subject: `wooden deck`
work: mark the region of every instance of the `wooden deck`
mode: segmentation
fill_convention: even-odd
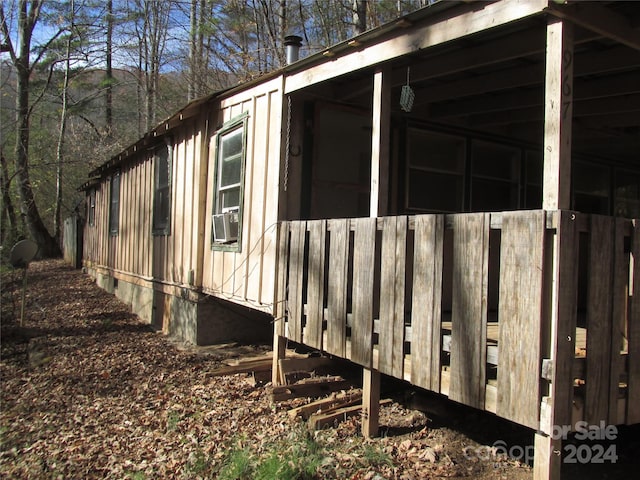
[[[640,327],[639,322],[637,268],[633,260],[640,254],[640,239],[633,221],[570,212],[537,210],[512,212],[409,216],[284,222],[280,224],[276,324],[276,334],[444,395],[457,402],[488,411],[534,429],[549,432],[553,425],[574,425],[577,420],[615,424],[640,422]]]

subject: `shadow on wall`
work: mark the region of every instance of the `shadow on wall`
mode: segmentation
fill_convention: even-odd
[[[273,329],[272,316],[225,300],[203,295],[197,301],[153,291],[153,313],[151,323],[153,328],[179,340],[196,345],[209,345],[233,342],[248,344],[261,344],[270,345],[272,341]]]
[[[233,341],[241,343],[258,344],[271,344],[273,336],[273,319],[271,315],[221,299],[209,297],[198,303],[197,328],[197,345],[207,345],[219,343],[225,343]]]

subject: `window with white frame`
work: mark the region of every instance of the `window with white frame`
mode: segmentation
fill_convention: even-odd
[[[154,159],[154,193],[153,216],[153,235],[170,235],[171,197],[172,148],[167,144],[162,146],[155,152]]]
[[[229,244],[238,244],[241,231],[244,168],[246,153],[245,142],[247,119],[246,114],[241,117],[233,120],[225,124],[217,135],[216,140],[215,193],[213,211],[213,239],[214,245]]]

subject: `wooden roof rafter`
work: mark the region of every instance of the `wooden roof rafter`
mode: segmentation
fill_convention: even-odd
[[[520,108],[528,106],[542,106],[544,99],[544,95],[542,89],[534,87],[541,82],[532,81],[533,88],[519,88],[489,95],[475,97],[469,100],[461,102],[438,104],[431,106],[430,114],[436,117],[458,116],[471,115],[478,111],[487,112],[513,109],[512,105],[519,105]],[[627,72],[614,77],[585,80],[575,85],[574,92],[574,100],[578,101],[602,98],[618,97],[631,94],[640,93],[640,72]]]
[[[453,81],[449,80],[438,85],[432,84],[422,89],[415,87],[417,100],[416,105],[483,94],[492,91],[503,90],[539,84],[544,74],[544,64],[540,62],[527,65],[522,64],[479,75],[475,75]],[[577,54],[574,76],[579,77],[622,71],[632,68],[640,67],[640,53],[630,57],[628,48],[623,46],[617,46],[598,52],[588,52]]]
[[[580,100],[575,101],[574,109],[573,113],[575,118],[584,117],[622,114],[634,112],[640,112],[640,95],[636,94],[630,94],[617,97],[592,99],[580,101]],[[482,126],[519,123],[523,122],[540,121],[544,120],[544,113],[540,106],[529,107],[529,106],[522,107],[518,107],[499,112],[479,113],[470,115],[471,125]],[[635,113],[637,119],[640,113]]]
[[[637,27],[637,18],[625,16],[607,7],[594,2],[577,2],[566,5],[559,5],[551,1],[547,10],[550,14],[562,19],[568,20],[574,24],[594,32],[636,50],[640,50],[640,31]]]

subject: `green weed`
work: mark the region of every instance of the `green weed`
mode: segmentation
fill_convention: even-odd
[[[245,448],[237,448],[231,451],[227,457],[217,477],[220,480],[248,480],[253,478],[253,466],[252,455],[248,448],[244,447]]]
[[[387,465],[392,466],[393,464],[392,459],[390,455],[384,452],[379,448],[375,446],[367,443],[364,447],[362,458],[368,465],[373,467],[378,466]]]
[[[166,428],[168,432],[171,432],[176,430],[179,423],[181,419],[180,414],[174,411],[173,411],[168,414],[167,419],[167,426]]]
[[[146,480],[146,476],[144,472],[136,471],[138,472],[131,472],[127,473],[126,478],[133,480]]]
[[[189,473],[195,476],[202,476],[208,473],[211,466],[209,460],[203,451],[199,447],[190,458],[189,462],[187,464],[186,468]]]

